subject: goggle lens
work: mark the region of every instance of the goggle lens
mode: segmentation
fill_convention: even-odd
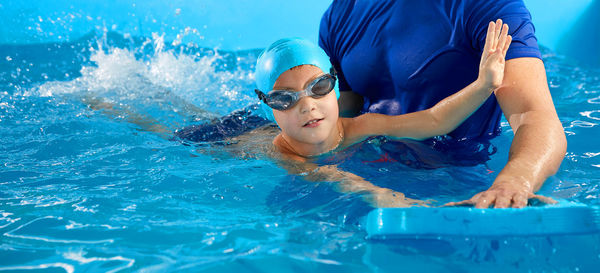
[[[294,96],[288,93],[290,91],[273,91],[267,96],[267,100],[266,103],[272,108],[278,110],[284,110],[289,108],[295,100]]]
[[[315,95],[320,96],[324,96],[328,94],[334,87],[335,81],[331,78],[319,78],[314,84],[311,89],[312,93]]]

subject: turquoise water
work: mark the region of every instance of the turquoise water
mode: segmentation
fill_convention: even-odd
[[[253,103],[253,65],[259,50],[220,50],[181,42],[185,37],[169,39],[161,35],[136,36],[117,31],[100,30],[71,41],[0,45],[0,272],[97,272],[180,272],[274,272],[305,271],[378,272],[405,270],[409,272],[500,272],[595,272],[600,266],[600,234],[520,238],[409,238],[391,241],[368,241],[361,220],[371,208],[357,195],[337,193],[330,183],[308,183],[300,176],[290,175],[268,158],[254,153],[252,145],[241,145],[242,154],[232,154],[220,145],[186,146],[142,130],[128,120],[138,114],[152,118],[174,129],[206,121],[212,114],[223,115]],[[543,48],[550,89],[569,142],[568,152],[559,172],[548,180],[540,192],[545,195],[591,205],[600,205],[600,145],[598,141],[600,117],[600,69],[586,67]],[[435,204],[466,198],[488,187],[506,160],[512,133],[505,120],[502,134],[491,142],[498,150],[487,163],[474,166],[444,166],[433,169],[417,169],[406,166],[401,160],[379,162],[383,154],[380,141],[374,140],[339,154],[340,167],[357,174],[376,184],[394,188],[414,198],[433,199]],[[92,109],[81,101],[90,97],[101,98],[121,109],[120,113]],[[199,108],[213,114],[198,113]]]

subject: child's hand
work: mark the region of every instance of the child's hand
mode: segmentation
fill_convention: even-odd
[[[378,208],[399,207],[408,207],[416,205],[427,206],[426,202],[409,198],[406,198],[404,194],[390,189],[385,188],[381,188],[376,192],[371,194],[371,200],[372,205]]]
[[[512,41],[512,37],[508,33],[508,24],[503,24],[501,19],[499,19],[495,22],[490,22],[488,28],[485,45],[483,51],[480,64],[478,81],[479,81],[487,87],[494,90],[498,88],[502,83],[504,74],[505,58],[507,51]]]

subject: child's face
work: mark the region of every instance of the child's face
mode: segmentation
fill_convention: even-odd
[[[320,144],[332,137],[338,137],[334,133],[336,128],[338,119],[338,107],[336,95],[333,91],[323,97],[315,98],[308,96],[301,98],[296,105],[289,109],[283,111],[273,110],[276,121],[279,126],[282,130],[282,133],[296,141],[308,144]],[[302,65],[286,71],[279,76],[274,85],[273,89],[284,90],[302,91],[315,79],[324,74],[320,68],[310,65]]]

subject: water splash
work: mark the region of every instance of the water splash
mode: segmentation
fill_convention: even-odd
[[[154,34],[152,40],[146,40],[137,47],[130,49],[108,45],[106,34],[103,41],[98,42],[97,46],[90,48],[89,64],[84,65],[80,70],[81,76],[69,81],[48,81],[24,93],[24,95],[53,96],[68,94],[76,94],[82,96],[102,97],[113,103],[133,103],[152,104],[154,99],[164,100],[170,98],[170,103],[191,105],[219,114],[225,114],[235,109],[243,107],[251,102],[250,91],[255,77],[248,67],[240,67],[236,69],[224,68],[235,57],[234,62],[247,61],[253,58],[252,53],[246,56],[232,56],[226,52],[222,54],[216,50],[196,51],[193,55],[183,51],[194,52],[193,48],[181,47],[167,48],[162,36]],[[153,50],[151,54],[145,53],[150,45]]]

